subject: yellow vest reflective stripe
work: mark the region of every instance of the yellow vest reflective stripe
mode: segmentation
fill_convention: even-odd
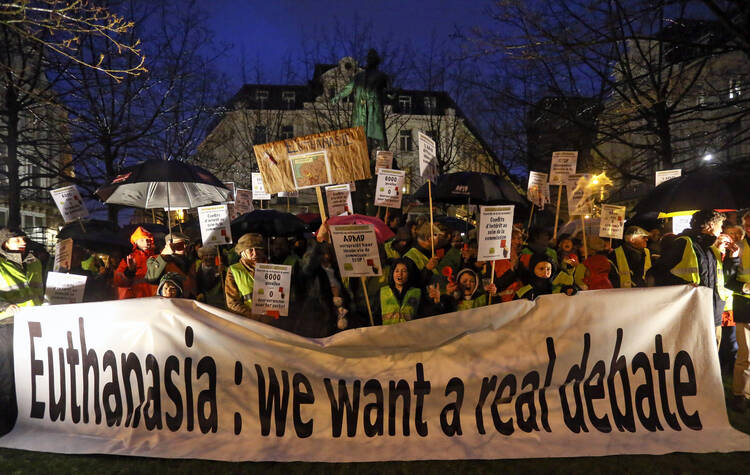
[[[487,298],[487,294],[482,294],[477,297],[473,299],[467,300],[460,300],[457,306],[457,310],[463,310],[481,307],[486,306],[488,302]]]
[[[697,257],[693,248],[691,239],[685,236],[678,238],[684,240],[686,243],[682,258],[678,264],[670,270],[672,274],[688,283],[700,284],[700,278]]]
[[[6,259],[0,257],[0,301],[16,305],[20,307],[26,307],[40,305],[43,301],[43,270],[41,262],[37,259],[32,261],[25,266],[25,271]],[[0,317],[8,315],[4,312],[0,312]]]
[[[412,260],[416,266],[419,271],[423,270],[430,258],[425,255],[420,251],[416,248],[413,247],[403,256]],[[432,271],[435,275],[439,275],[438,267],[436,266]]]
[[[620,280],[620,288],[633,288],[631,273],[623,247],[621,246],[615,249],[615,253],[617,270]],[[644,261],[644,269],[642,279],[646,279],[646,274],[652,265],[650,256],[650,252],[648,249],[644,249],[645,254]]]
[[[726,305],[731,301],[732,291],[725,287],[725,283],[723,271],[723,264],[722,260],[721,253],[713,244],[710,248],[714,254],[717,264],[717,284],[716,282],[717,291],[721,299],[725,301],[725,306],[724,310],[726,311],[731,309],[731,304],[729,309]]]
[[[747,239],[743,239],[742,243],[741,254],[741,261],[740,266],[737,272],[737,280],[741,282],[746,283],[750,282],[750,246]]]
[[[557,275],[552,281],[553,289],[553,293],[561,293],[562,287],[574,285],[574,276],[565,271],[560,271]]]
[[[575,284],[580,288],[583,289],[585,285],[584,279],[586,275],[586,266],[582,263],[580,263],[575,266],[573,274]]]
[[[384,248],[387,258],[392,259],[397,259],[401,257],[399,253],[394,249],[393,248],[393,241],[389,241],[385,243]]]
[[[412,320],[415,315],[421,299],[421,290],[418,288],[411,288],[407,290],[400,305],[391,288],[388,286],[380,289],[380,296],[381,312],[383,325],[394,324]]]
[[[252,297],[254,285],[254,279],[250,272],[244,266],[241,262],[239,262],[229,267],[230,272],[232,272],[233,277],[242,298],[244,304],[251,308],[252,308]]]
[[[523,298],[525,294],[532,290],[534,288],[530,285],[526,285],[522,287],[516,292],[516,296],[519,298]]]
[[[92,255],[86,259],[81,262],[81,268],[84,270],[89,271],[93,273],[99,273],[99,266],[96,257]]]

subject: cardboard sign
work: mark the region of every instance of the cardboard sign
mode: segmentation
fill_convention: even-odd
[[[231,208],[231,221],[242,215],[253,211],[254,207],[252,203],[253,195],[251,190],[237,188],[235,195],[235,200]]]
[[[591,174],[574,174],[569,176],[568,182],[566,185],[566,191],[568,202],[568,209],[569,215],[584,215],[591,214],[593,210],[593,202],[589,199],[585,199],[585,192],[583,188],[578,186],[580,178],[590,179]]]
[[[332,183],[330,166],[326,151],[319,151],[301,154],[289,155],[289,160],[292,171],[295,186],[296,190],[328,185]]]
[[[271,194],[266,191],[262,175],[255,172],[251,174],[252,186],[252,196],[254,200],[271,200]]]
[[[438,177],[436,158],[436,143],[429,136],[420,131],[418,135],[419,161],[420,175],[427,180],[434,181]]]
[[[338,216],[344,214],[353,214],[353,207],[351,194],[348,183],[341,185],[334,185],[325,187],[325,191],[327,204],[327,208],[329,216]]]
[[[602,204],[601,209],[600,224],[599,237],[606,238],[621,239],[623,238],[625,218],[626,207],[606,204]]]
[[[550,202],[550,196],[548,180],[548,175],[545,173],[530,171],[527,190],[527,197],[536,207],[541,207]]]
[[[214,205],[199,207],[198,210],[202,240],[204,246],[214,246],[233,243],[230,225],[230,220],[228,208],[226,204],[219,205]]]
[[[576,173],[576,168],[578,152],[576,151],[556,151],[558,152],[553,152],[552,157],[549,178],[549,184],[562,186],[566,184],[569,175]]]
[[[74,184],[66,187],[51,190],[50,192],[54,201],[58,208],[61,215],[66,223],[88,217],[89,213],[77,188]]]
[[[231,194],[227,203],[231,203],[235,201],[236,192],[235,183],[233,182],[224,182],[223,184],[230,190]]]
[[[378,175],[374,202],[375,206],[383,206],[391,208],[401,208],[403,194],[402,191],[405,179],[405,171],[402,171],[383,168]]]
[[[257,163],[266,185],[266,190],[270,193],[278,193],[284,191],[292,191],[296,189],[290,158],[291,155],[325,151],[330,168],[330,180],[325,184],[338,183],[346,183],[351,181],[367,179],[371,177],[369,157],[365,133],[363,127],[357,127],[303,136],[270,143],[253,146]]]
[[[382,271],[374,227],[370,224],[363,225],[330,225],[330,231],[341,276],[342,277],[380,276]]]
[[[67,272],[71,269],[73,244],[72,238],[69,238],[59,241],[55,244],[53,270],[55,272]]]
[[[280,316],[288,316],[289,312],[289,300],[292,270],[292,266],[258,263],[255,268],[254,283],[252,301],[252,313],[267,315],[277,318]]]
[[[655,186],[659,186],[660,184],[664,182],[681,176],[681,169],[673,169],[669,170],[655,171]]]
[[[393,152],[387,151],[383,151],[379,150],[376,152],[375,165],[375,174],[377,175],[381,169],[391,169],[393,161]]]
[[[478,248],[477,261],[490,261],[506,259],[510,259],[510,253],[512,229],[514,212],[514,206],[480,206],[480,215],[478,235]]]
[[[677,216],[672,216],[672,232],[677,235],[681,233],[690,227],[690,222],[693,215],[681,215]]]
[[[44,299],[45,303],[51,305],[81,303],[83,300],[87,276],[56,272],[49,272],[47,276]]]

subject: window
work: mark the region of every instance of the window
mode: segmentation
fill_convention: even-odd
[[[294,137],[294,129],[293,125],[285,125],[287,126],[282,126],[281,133],[281,139],[290,139]]]
[[[34,227],[45,227],[45,218],[42,216],[35,216],[33,220],[34,222]]]
[[[36,165],[30,165],[28,169],[30,177],[30,182],[31,186],[38,188],[42,188],[42,178],[40,175],[42,170]]]
[[[741,81],[736,78],[729,80],[729,96],[728,94],[729,99],[739,99],[741,95]]]
[[[0,226],[5,226],[7,222],[7,210],[0,210]]]
[[[411,109],[412,105],[411,98],[410,96],[405,96],[401,95],[403,96],[399,96],[399,109],[401,113],[411,113]]]
[[[257,103],[260,108],[264,108],[268,100],[269,94],[270,93],[266,90],[256,90],[255,97],[255,99]]]
[[[437,108],[437,104],[436,97],[432,96],[428,96],[424,98],[424,102],[425,112],[429,114],[429,113],[433,113],[435,112]]]
[[[282,91],[282,101],[285,109],[289,110],[295,108],[296,97],[296,93],[293,91]]]
[[[253,140],[255,144],[259,144],[266,143],[267,141],[266,127],[264,126],[255,126],[254,131],[254,140]]]
[[[412,134],[411,130],[401,130],[399,133],[399,147],[400,151],[412,151],[413,149]]]

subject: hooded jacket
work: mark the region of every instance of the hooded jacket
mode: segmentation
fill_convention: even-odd
[[[613,288],[613,285],[609,278],[612,265],[605,255],[593,255],[584,261],[583,265],[588,269],[588,275],[583,280],[589,290],[605,289],[609,289]]]
[[[5,243],[12,237],[25,236],[23,232],[3,227],[0,231],[0,318],[6,317],[5,310],[11,305],[28,306],[41,305],[43,298],[43,284],[44,280],[42,262],[29,251],[23,253],[7,251],[4,247]]]
[[[137,240],[143,238],[148,238],[153,239],[153,235],[143,228],[139,226],[132,234],[130,240],[134,250],[128,255],[135,261],[135,270],[131,271],[128,266],[127,257],[122,259],[114,274],[113,282],[117,289],[117,299],[148,297],[156,295],[157,286],[149,283],[145,280],[147,269],[147,259],[153,255],[153,250],[144,251],[138,248],[136,244]]]

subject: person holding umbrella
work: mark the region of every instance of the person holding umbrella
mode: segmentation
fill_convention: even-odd
[[[122,299],[148,297],[155,295],[157,286],[145,281],[147,270],[147,261],[154,253],[154,239],[152,234],[141,226],[135,229],[130,238],[133,249],[131,253],[121,260],[118,267],[114,273],[113,283],[117,291],[117,298]]]

